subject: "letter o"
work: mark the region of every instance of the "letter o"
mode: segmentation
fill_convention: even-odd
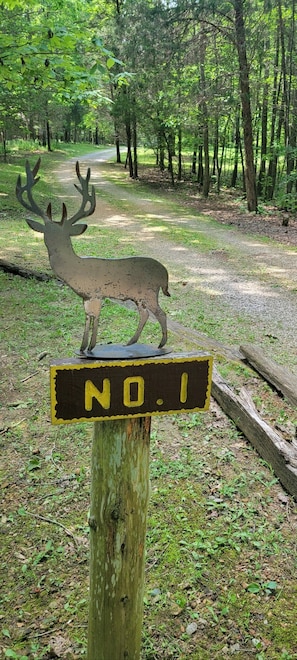
[[[124,379],[123,386],[123,402],[125,406],[129,408],[143,405],[144,401],[144,381],[143,377],[139,376],[129,377]],[[131,384],[137,384],[137,398],[134,400],[131,399]]]

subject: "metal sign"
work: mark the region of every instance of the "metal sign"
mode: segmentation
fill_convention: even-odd
[[[107,361],[98,362],[76,359],[68,361],[57,361],[50,367],[51,391],[52,424],[64,424],[77,422],[138,417],[149,415],[159,415],[171,413],[207,410],[209,406],[212,370],[212,357],[202,353],[193,354],[173,354],[146,359]]]
[[[50,265],[58,277],[72,288],[83,300],[85,315],[85,326],[80,350],[81,354],[96,359],[96,343],[100,313],[103,299],[110,298],[119,301],[134,301],[139,315],[138,327],[127,345],[136,344],[151,312],[158,322],[162,331],[162,336],[159,346],[160,350],[167,342],[167,319],[166,314],[159,304],[158,300],[160,289],[165,296],[170,296],[168,289],[168,272],[161,263],[149,257],[129,257],[116,259],[95,257],[81,257],[75,253],[70,239],[81,234],[87,229],[87,224],[78,222],[94,213],[96,204],[95,189],[93,185],[89,191],[90,167],[85,178],[81,175],[78,161],[75,166],[79,184],[74,185],[82,197],[80,209],[68,219],[66,205],[64,203],[60,222],[53,221],[51,203],[45,212],[34,200],[32,190],[39,180],[38,174],[40,163],[40,158],[31,171],[29,161],[26,162],[26,182],[22,185],[21,176],[18,177],[16,188],[17,199],[28,210],[42,218],[43,223],[27,218],[28,225],[34,230],[43,234],[49,257]]]

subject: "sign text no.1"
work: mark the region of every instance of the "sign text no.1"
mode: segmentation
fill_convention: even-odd
[[[99,361],[84,361],[76,359],[67,362],[58,360],[51,367],[51,378],[52,422],[56,424],[136,417],[191,411],[205,410],[209,404],[210,388],[210,356],[202,354],[168,354],[161,357],[131,360]]]

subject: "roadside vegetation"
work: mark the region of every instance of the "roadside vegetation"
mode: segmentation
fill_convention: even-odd
[[[147,535],[147,558],[142,660],[225,660],[297,660],[296,502],[284,492],[268,465],[264,463],[213,401],[209,412],[154,418],[151,448],[151,494]],[[1,492],[0,607],[0,657],[27,660],[51,659],[82,660],[86,654],[88,603],[88,519],[92,424],[79,424],[54,427],[50,424],[49,364],[59,357],[71,357],[80,343],[84,317],[82,303],[74,293],[53,278],[45,283],[0,272],[1,403],[0,408]],[[0,164],[0,258],[42,272],[51,273],[42,238],[27,227],[22,210],[13,196],[17,175],[24,172],[25,154],[20,150],[10,155],[8,164]],[[259,411],[289,438],[297,425],[297,413],[246,366],[216,356],[217,367],[236,389],[248,385]],[[58,219],[64,195],[55,170],[66,158],[90,152],[90,145],[60,145],[59,149],[42,156],[42,177],[38,186],[41,202],[55,201],[54,210]],[[244,318],[230,325],[219,306],[205,309],[203,295],[195,314],[202,332],[228,343],[251,338],[253,331]],[[98,230],[100,234],[100,253],[108,257],[132,254],[135,249],[123,232],[108,227],[100,228],[90,225],[85,242],[79,243],[80,254],[98,253]],[[103,308],[100,324],[101,341],[121,341],[131,336],[136,324],[135,312],[107,301]],[[191,244],[199,253],[219,247],[211,237],[208,243],[193,231],[180,232],[172,226],[171,239],[179,245]],[[134,208],[125,174],[106,165],[104,174],[122,187],[126,214]],[[173,282],[171,300],[162,306],[181,322],[179,296]],[[170,344],[174,350],[191,350],[191,342],[171,332]],[[156,324],[147,323],[142,337],[145,342],[156,342],[160,333]],[[135,194],[163,195],[139,181],[134,183]],[[177,209],[180,202],[164,191],[165,202]],[[290,359],[284,347],[282,355],[284,363]],[[105,201],[116,206],[106,190]],[[189,313],[187,320],[190,326],[195,317]],[[39,155],[31,152],[30,163]],[[168,227],[159,223],[161,230],[168,232]],[[188,300],[187,313],[194,301]]]

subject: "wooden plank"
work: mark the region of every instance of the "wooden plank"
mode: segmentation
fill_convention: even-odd
[[[150,485],[149,472],[150,417],[143,418],[96,422],[94,426],[92,457],[91,499],[89,522],[90,530],[90,591],[87,660],[139,660],[140,655],[143,609],[146,524]]]
[[[295,406],[297,406],[297,376],[285,367],[279,365],[271,359],[265,356],[260,348],[252,344],[240,346],[241,351],[253,368],[263,376],[276,390],[286,397],[289,402]]]
[[[235,393],[223,379],[215,368],[213,372],[212,395],[226,414],[230,417],[261,456],[272,468],[285,489],[297,499],[297,445],[295,442],[289,443],[284,439],[260,417],[253,403],[250,395],[246,390],[242,390],[240,396],[236,395]]]

